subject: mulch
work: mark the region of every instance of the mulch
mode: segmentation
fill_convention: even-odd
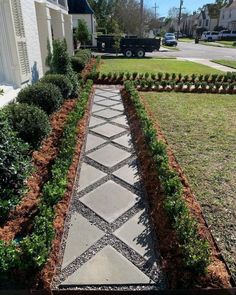
[[[145,186],[150,203],[151,215],[158,241],[158,248],[162,257],[162,267],[167,277],[170,289],[221,288],[227,288],[231,287],[230,279],[231,279],[228,269],[212,236],[203,216],[201,208],[190,188],[187,178],[182,170],[169,146],[168,149],[169,165],[178,173],[184,188],[183,197],[186,201],[191,212],[198,222],[199,226],[199,234],[209,242],[211,253],[211,262],[207,270],[207,275],[197,276],[185,268],[183,262],[183,258],[176,233],[171,226],[163,205],[165,197],[163,194],[152,157],[148,150],[138,117],[134,107],[127,93],[123,89],[122,95],[129,122],[138,156],[140,162],[141,176]],[[163,134],[159,125],[153,120],[154,125],[158,131],[158,139],[162,140],[168,144]],[[148,107],[144,100],[143,102],[151,119],[153,114]]]
[[[53,242],[49,258],[47,262],[42,271],[38,274],[35,289],[44,289],[49,291],[53,278],[56,273],[56,267],[63,258],[59,256],[61,243],[64,231],[65,220],[69,210],[71,198],[74,190],[74,184],[77,172],[78,167],[82,154],[83,147],[87,130],[87,127],[90,116],[90,111],[93,94],[93,92],[91,92],[90,96],[84,116],[80,121],[77,127],[77,144],[75,148],[75,151],[72,162],[68,172],[68,179],[67,190],[63,198],[57,205],[55,209],[55,214],[54,227],[56,232],[56,236]]]
[[[34,168],[34,172],[28,180],[27,183],[27,192],[15,209],[11,211],[7,219],[0,229],[0,239],[7,242],[13,239],[17,235],[25,231],[30,228],[32,219],[37,212],[38,202],[39,204],[41,190],[43,185],[48,178],[50,174],[51,167],[59,151],[58,148],[61,136],[62,136],[64,125],[69,114],[72,111],[76,104],[76,99],[71,99],[65,101],[60,109],[50,117],[50,122],[52,130],[47,138],[43,141],[39,150],[32,153],[32,160]]]

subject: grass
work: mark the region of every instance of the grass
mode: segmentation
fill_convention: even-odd
[[[191,186],[195,194],[203,209],[204,215],[222,252],[223,255],[235,277],[236,277],[236,263],[235,259],[236,249],[236,215],[235,211],[236,193],[236,151],[235,147],[236,129],[236,95],[194,94],[172,93],[142,93],[151,108],[155,120],[159,122],[163,131],[179,162],[188,177]]]
[[[195,39],[185,38],[179,38],[178,41],[181,42],[192,43],[194,40]]]
[[[227,60],[221,59],[223,60],[212,60],[213,62],[226,66],[236,69],[236,61],[232,60]]]
[[[177,47],[173,46],[162,45],[161,47],[165,48],[171,51],[179,51],[181,50]]]
[[[183,75],[190,74],[214,74],[221,73],[221,71],[203,65],[188,61],[175,60],[171,59],[157,59],[147,58],[141,59],[133,58],[129,59],[125,58],[117,58],[119,59],[113,58],[115,59],[102,59],[101,64],[99,69],[101,73],[118,72],[136,72],[143,73],[147,72],[151,73],[156,72],[182,73]]]
[[[232,41],[220,41],[210,42],[204,41],[200,41],[200,44],[210,46],[217,47],[230,48],[234,48],[235,50],[236,46],[232,46],[234,45],[232,44],[236,42]]]

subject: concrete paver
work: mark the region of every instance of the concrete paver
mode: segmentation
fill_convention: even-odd
[[[83,163],[81,169],[79,183],[79,191],[83,190],[84,189],[88,186],[94,183],[106,175],[106,174],[90,165]]]
[[[76,212],[72,217],[71,220],[71,224],[67,239],[66,248],[64,254],[62,266],[62,268],[66,267],[68,264],[72,262],[79,256],[84,252],[97,241],[104,236],[105,233],[92,224],[85,218]]]
[[[104,166],[108,167],[112,167],[117,164],[131,156],[131,154],[110,144],[109,144],[102,148],[100,148],[100,149],[88,154],[88,157],[101,164]]]
[[[96,136],[92,134],[88,134],[86,145],[86,149],[85,150],[86,152],[97,147],[102,144],[106,142],[106,140],[105,140],[100,137]]]
[[[114,110],[104,109],[106,110],[102,110],[98,112],[96,112],[96,115],[107,119],[112,118],[121,114],[121,112]]]
[[[107,123],[101,126],[95,127],[92,131],[99,134],[109,138],[119,134],[125,131],[125,129],[121,127],[119,127],[109,123]]]
[[[108,181],[93,191],[81,198],[81,202],[88,206],[91,209],[108,222],[112,222],[115,220],[132,207],[138,201],[139,197],[128,190],[119,185],[112,181]]]
[[[114,175],[123,180],[129,184],[133,186],[138,186],[140,181],[138,174],[137,166],[134,164],[128,164],[122,167],[118,170],[113,173]]]
[[[129,134],[126,134],[118,138],[113,140],[113,142],[117,143],[127,148],[131,148],[133,147],[131,137]]]
[[[145,287],[151,290],[164,288],[165,284],[159,262],[155,253],[152,241],[153,234],[150,229],[150,223],[144,193],[137,166],[137,162],[127,119],[124,113],[124,108],[119,90],[111,86],[96,89],[92,110],[93,114],[90,119],[84,157],[72,199],[71,208],[72,215],[66,227],[63,250],[63,261],[61,265],[61,272],[56,281],[57,288],[83,288],[99,288],[109,285],[114,286],[114,290],[128,288],[140,290]]]
[[[85,264],[65,281],[64,284],[75,285],[103,285],[136,284],[146,284],[153,283],[149,278],[118,252],[111,246],[107,246],[94,257]]]

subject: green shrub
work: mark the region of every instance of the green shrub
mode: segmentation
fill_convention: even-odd
[[[72,91],[73,86],[72,85],[71,80],[70,82],[69,78],[64,75],[58,74],[49,74],[45,76],[40,80],[43,83],[51,83],[55,85],[59,88],[64,99],[67,99],[70,95]]]
[[[67,77],[70,81],[72,85],[72,90],[70,96],[70,98],[74,98],[78,97],[79,89],[79,79],[76,73],[72,69],[69,73],[68,71]]]
[[[43,110],[38,107],[33,105],[23,104],[11,104],[4,108],[6,113],[8,121],[13,130],[17,132],[17,134],[21,139],[29,144],[32,148],[36,149],[40,144],[43,139],[47,136],[50,131],[50,125],[49,120],[47,114]]]
[[[155,165],[161,186],[165,193],[164,207],[169,217],[173,227],[176,231],[178,235],[180,247],[181,247],[184,260],[185,266],[195,273],[200,274],[204,273],[210,261],[210,252],[208,242],[200,237],[198,230],[198,226],[195,220],[192,216],[185,201],[182,197],[182,184],[177,174],[169,165],[169,163],[166,146],[162,141],[157,139],[157,132],[153,125],[152,121],[149,117],[132,82],[126,80],[125,87],[136,110],[148,148],[153,158],[153,164]]]
[[[62,74],[67,74],[71,69],[71,67],[70,58],[68,54],[67,49],[66,41],[64,40],[54,40],[53,43],[53,53],[51,57],[50,66],[50,68],[53,73]]]
[[[90,61],[91,57],[91,51],[86,49],[82,50],[81,48],[76,54],[74,57],[71,57],[71,61],[73,70],[77,72],[81,72],[89,61]]]
[[[21,103],[25,103],[38,106],[42,108],[48,115],[52,113],[57,110],[60,106],[63,100],[62,94],[61,93],[58,87],[50,83],[35,83],[37,84],[27,86],[20,91],[17,98],[17,101]]]
[[[1,114],[0,121],[0,186],[0,219],[4,219],[8,213],[11,208],[17,204],[21,196],[25,191],[25,182],[31,171],[32,165],[31,167],[30,159],[27,155],[28,149],[28,145],[24,143],[21,139],[17,138],[16,133],[12,131],[8,123]]]

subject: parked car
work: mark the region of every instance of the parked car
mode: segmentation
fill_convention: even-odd
[[[215,41],[219,40],[219,32],[215,31],[206,31],[202,33],[201,38],[202,41],[207,41],[212,42],[210,41]]]
[[[168,34],[165,34],[165,36],[162,40],[162,45],[173,46],[177,46],[177,44],[178,44],[174,34],[170,33],[166,33]]]
[[[223,30],[219,32],[219,40],[223,40],[236,41],[236,31],[224,30]]]

